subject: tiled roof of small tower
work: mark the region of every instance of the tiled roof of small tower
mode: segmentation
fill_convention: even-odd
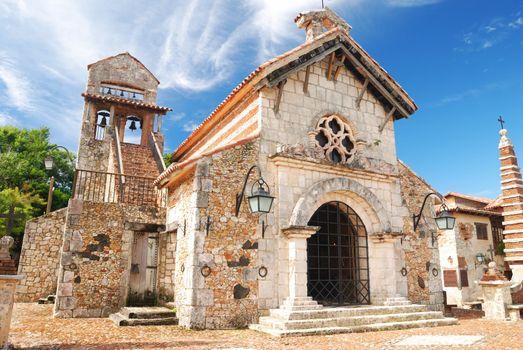
[[[447,199],[447,207],[450,212],[456,212],[475,215],[486,216],[500,216],[499,206],[494,206],[494,202],[498,199],[494,200],[489,198],[474,196],[466,194],[455,192],[448,192],[443,196]],[[470,202],[466,204],[462,203],[450,202],[448,200],[452,197],[461,198]],[[439,205],[436,212],[439,212]],[[469,203],[471,202],[475,202],[475,204]]]
[[[138,100],[122,98],[113,95],[109,95],[93,94],[85,92],[81,94],[84,98],[89,99],[108,102],[112,102],[131,106],[138,107],[164,112],[172,111],[172,109],[168,107],[164,107],[156,105],[157,104],[148,103]]]
[[[204,130],[220,120],[220,115],[230,108],[233,100],[240,92],[254,89],[258,90],[265,86],[270,85],[268,77],[276,71],[289,64],[293,58],[300,58],[307,52],[319,48],[327,42],[333,40],[339,40],[339,42],[346,43],[365,61],[369,69],[379,81],[388,86],[397,98],[402,100],[409,110],[408,114],[414,113],[418,108],[416,104],[403,88],[391,77],[389,73],[374,60],[349,34],[351,27],[331,10],[327,8],[326,9],[301,13],[295,19],[298,26],[304,25],[301,20],[314,13],[318,13],[323,12],[328,23],[327,31],[320,34],[289,51],[262,64],[251,73],[234,88],[231,92],[189,136],[181,143],[173,154],[173,159],[176,161],[180,160],[188,149],[205,135]],[[408,117],[407,114],[402,117]]]
[[[505,252],[505,260],[511,265],[523,265],[523,182],[520,169],[513,145],[507,136],[508,132],[505,128],[499,131],[500,137],[499,147],[501,166],[501,186],[503,199],[503,216]]]

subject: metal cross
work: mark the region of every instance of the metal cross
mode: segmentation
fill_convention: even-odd
[[[11,204],[9,211],[7,214],[0,214],[0,219],[6,219],[6,233],[9,237],[11,235],[14,223],[15,220],[23,218],[23,214],[16,214],[14,211],[15,207],[14,204]]]
[[[487,250],[490,254],[491,259],[493,262],[494,258],[494,254],[493,253],[495,250],[492,245],[489,245],[489,249]]]
[[[500,122],[501,128],[502,129],[504,129],[504,124],[505,122],[502,116],[499,116],[498,121]]]

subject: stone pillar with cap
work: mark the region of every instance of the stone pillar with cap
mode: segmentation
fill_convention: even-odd
[[[16,269],[14,260],[10,258],[9,249],[14,244],[14,239],[10,236],[3,236],[0,240],[0,349],[4,348],[7,342],[10,326],[16,286],[23,276],[16,275]]]
[[[485,313],[485,318],[493,320],[506,320],[508,317],[508,313],[507,306],[511,305],[512,302],[510,290],[511,282],[499,271],[495,262],[490,262],[488,265],[488,270],[482,277],[479,283],[483,290],[484,302],[483,300],[482,308]]]
[[[499,131],[500,137],[499,147],[501,167],[501,179],[503,218],[504,231],[503,232],[505,248],[505,256],[504,260],[508,263],[512,271],[512,283],[521,283],[523,280],[523,182],[520,169],[514,147],[507,135],[508,131],[505,128]]]
[[[312,300],[312,298],[307,296],[308,292],[307,287],[307,239],[318,231],[321,228],[317,226],[291,226],[282,229],[282,234],[287,238],[288,248],[289,270],[289,295],[285,301],[281,308],[290,310],[303,309],[310,305],[314,308],[317,308],[317,303]]]

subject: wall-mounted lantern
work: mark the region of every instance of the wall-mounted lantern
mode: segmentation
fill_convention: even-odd
[[[271,196],[269,187],[265,180],[262,178],[259,167],[257,165],[253,165],[248,171],[245,176],[243,186],[241,192],[236,194],[236,205],[235,216],[238,216],[245,193],[245,191],[250,174],[256,167],[258,175],[258,178],[251,187],[251,194],[247,197],[251,213],[260,213],[265,214],[270,212],[275,197]],[[263,238],[266,226],[262,220],[262,236]],[[255,184],[258,187],[255,189]]]
[[[432,195],[436,196],[440,199],[442,203],[441,205],[441,209],[440,213],[436,215],[435,219],[438,229],[443,230],[453,230],[455,222],[455,218],[449,214],[449,210],[442,195],[435,192],[431,192],[426,195],[422,204],[422,206],[418,215],[413,214],[413,227],[415,232],[419,224],[422,214],[425,205],[428,198]],[[432,235],[432,246],[436,240],[433,232]]]
[[[481,266],[485,263],[486,257],[483,253],[477,253],[475,257],[475,267]]]

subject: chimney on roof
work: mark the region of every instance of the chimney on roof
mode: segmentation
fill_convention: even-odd
[[[295,19],[295,22],[298,27],[306,30],[306,42],[312,41],[324,32],[334,28],[338,28],[345,32],[348,35],[350,35],[351,26],[329,8],[325,7],[324,9],[305,12],[300,13]]]

